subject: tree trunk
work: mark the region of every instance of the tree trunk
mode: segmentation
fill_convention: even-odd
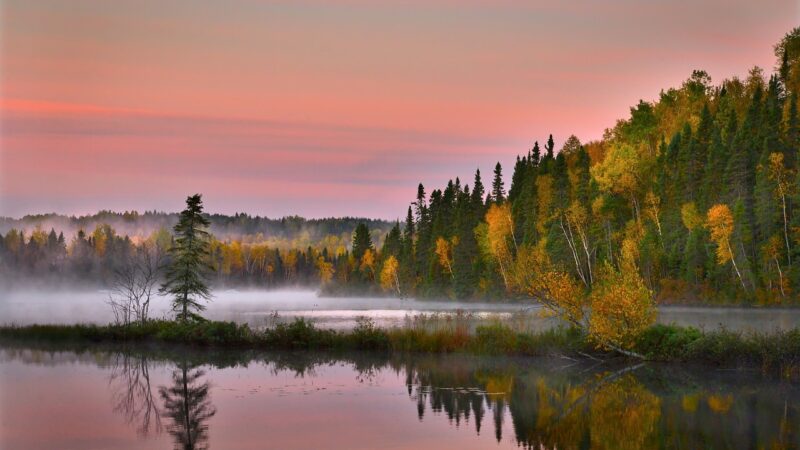
[[[729,241],[728,240],[727,245],[728,249],[731,255],[731,258],[732,264],[742,285],[744,290],[747,291],[747,289],[737,265],[735,260],[735,256],[730,245]]]
[[[785,294],[784,287],[782,270],[780,266],[779,262],[777,258],[773,258],[777,267],[779,276],[779,285],[781,294],[785,299]]]
[[[789,237],[788,226],[788,222],[786,200],[785,195],[781,193],[783,214],[784,228],[784,233],[787,255],[787,262],[790,269],[792,264],[791,255],[791,250]]]

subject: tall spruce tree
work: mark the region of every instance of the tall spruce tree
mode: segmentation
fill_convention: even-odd
[[[178,223],[174,227],[175,241],[169,252],[172,258],[166,272],[166,278],[159,291],[173,296],[172,306],[179,320],[185,321],[191,318],[200,318],[194,313],[204,310],[205,306],[200,302],[211,298],[210,290],[206,282],[206,275],[211,269],[208,261],[210,254],[210,235],[207,229],[210,223],[203,213],[202,197],[199,193],[186,198],[186,207],[180,214]]]
[[[359,262],[367,250],[374,250],[368,226],[363,222],[358,224],[354,232],[352,246],[352,256]]]
[[[494,202],[499,204],[505,202],[505,194],[504,183],[502,177],[502,166],[498,161],[494,170],[494,177],[492,183],[492,199]]]

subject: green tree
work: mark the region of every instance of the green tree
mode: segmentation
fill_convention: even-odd
[[[180,214],[178,223],[173,227],[176,236],[174,245],[169,250],[171,261],[167,268],[166,278],[159,291],[173,296],[172,306],[179,320],[185,321],[192,317],[198,318],[192,311],[201,311],[206,308],[200,301],[210,299],[211,295],[206,280],[206,275],[211,269],[209,262],[210,248],[210,235],[207,229],[209,221],[203,213],[202,197],[198,194],[187,197],[186,208]]]
[[[363,222],[358,224],[353,235],[352,248],[352,254],[356,261],[360,261],[367,250],[374,250],[368,226]]]
[[[494,202],[499,204],[505,201],[505,195],[504,183],[502,177],[502,166],[498,161],[494,170],[494,177],[492,183],[492,199]]]

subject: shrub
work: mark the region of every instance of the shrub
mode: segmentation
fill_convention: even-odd
[[[177,342],[194,344],[213,345],[227,344],[228,345],[242,345],[252,341],[253,336],[252,333],[247,325],[238,325],[234,322],[214,322],[210,321],[200,322],[188,322],[167,322],[166,325],[160,327],[154,335],[156,339],[173,342]]]
[[[686,356],[690,344],[702,337],[702,333],[694,327],[680,327],[672,325],[665,325],[657,324],[647,329],[639,336],[635,345],[635,350],[644,355],[649,359],[660,360],[668,360],[679,359]]]
[[[390,347],[388,334],[384,331],[375,327],[373,320],[367,317],[359,317],[356,321],[356,325],[349,335],[350,344],[357,349],[372,350],[385,350]]]
[[[272,346],[280,348],[297,349],[327,348],[332,346],[337,333],[331,330],[321,330],[316,328],[311,321],[304,318],[297,318],[289,324],[283,323],[277,324],[275,328],[271,329],[267,329],[264,333],[264,341],[268,346]]]

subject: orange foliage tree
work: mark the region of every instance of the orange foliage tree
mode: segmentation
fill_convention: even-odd
[[[712,240],[717,244],[717,260],[720,265],[724,265],[730,260],[740,281],[743,289],[747,289],[744,281],[735,259],[735,256],[731,244],[731,237],[734,231],[734,217],[728,206],[723,204],[718,204],[710,208],[707,214],[707,224]]]

